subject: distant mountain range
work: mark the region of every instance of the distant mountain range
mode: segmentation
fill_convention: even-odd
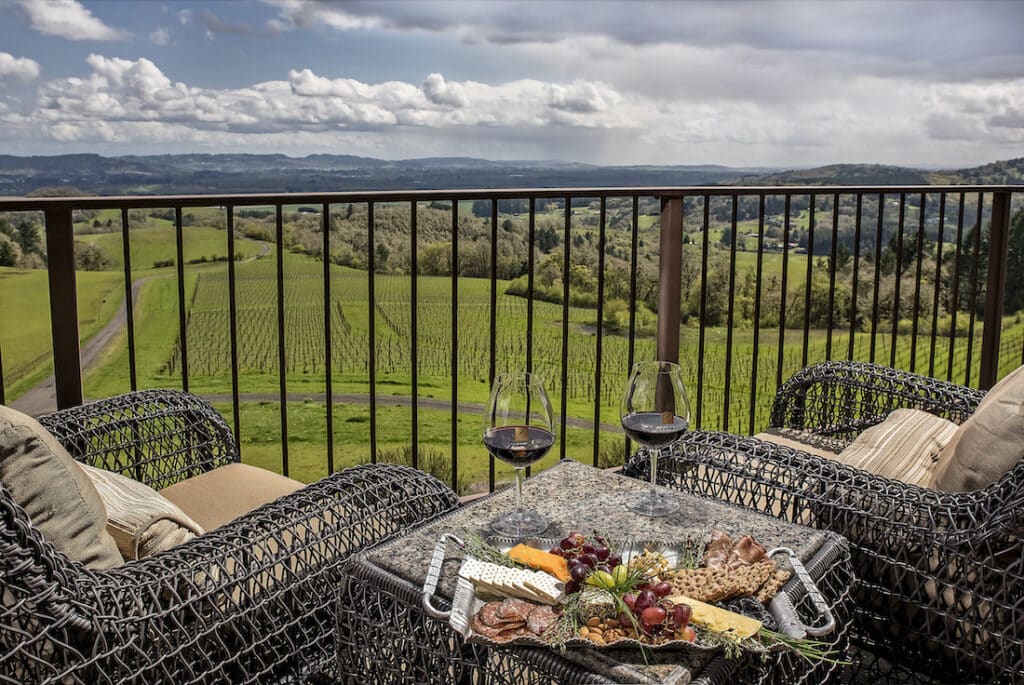
[[[18,157],[0,154],[0,195],[22,195],[75,190],[96,195],[315,192],[362,190],[477,188],[659,186],[734,184],[738,185],[887,184],[1024,184],[1024,158],[996,162],[968,169],[940,171],[868,164],[843,164],[796,170],[757,167],[745,168],[710,165],[654,166],[599,166],[566,161],[500,161],[463,157],[442,157],[399,160],[386,160],[348,155],[317,154],[299,158],[278,154],[194,154],[104,157],[93,153],[55,156]]]

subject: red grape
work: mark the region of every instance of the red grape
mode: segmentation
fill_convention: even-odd
[[[598,560],[596,556],[592,554],[586,553],[588,554],[583,554],[578,557],[581,563],[591,568],[595,568],[597,566]]]
[[[608,565],[613,568],[619,566],[621,563],[621,557],[616,554],[610,554],[607,559]]]
[[[591,573],[591,569],[582,564],[577,564],[570,571],[571,576],[574,581],[581,582]]]
[[[595,545],[589,542],[587,542],[582,545],[582,549],[584,553],[594,553],[596,549]]]
[[[610,552],[609,548],[603,545],[600,545],[595,547],[593,551],[597,556],[599,560],[604,561],[608,559],[610,555]]]
[[[671,620],[674,626],[677,631],[687,627],[691,617],[692,610],[690,606],[686,604],[677,604],[672,609]]]
[[[682,635],[682,639],[691,642],[695,641],[696,636],[696,632],[692,626],[687,626],[684,630]]]
[[[559,545],[563,550],[570,550],[577,546],[575,542],[570,536],[560,540]]]
[[[622,596],[623,601],[630,610],[635,610],[635,602],[638,596],[634,593],[627,593]]]
[[[661,626],[666,617],[666,612],[663,608],[656,606],[645,608],[641,613],[641,624],[643,628],[649,632],[653,632],[656,627]]]
[[[657,601],[657,597],[650,589],[644,589],[636,596],[635,603],[635,611],[643,611],[646,609],[655,605]]]
[[[672,591],[672,586],[668,582],[662,581],[652,585],[651,590],[659,597],[667,597]]]
[[[579,589],[579,585],[577,581],[572,580],[565,582],[565,590],[566,594],[571,594],[577,592]]]
[[[552,554],[559,556],[563,556],[563,552],[560,546],[555,546],[549,549],[549,553]]]

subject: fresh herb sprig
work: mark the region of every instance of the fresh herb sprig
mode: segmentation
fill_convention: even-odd
[[[464,540],[465,544],[463,550],[466,554],[479,560],[510,568],[519,569],[531,569],[528,565],[524,564],[513,559],[492,545],[488,543],[478,535],[474,533],[470,533],[464,536]]]
[[[833,651],[831,643],[817,640],[795,638],[763,628],[758,633],[764,646],[769,647],[776,645],[781,645],[792,651],[810,663],[825,662],[840,665],[846,665],[850,663],[842,660],[840,655]]]

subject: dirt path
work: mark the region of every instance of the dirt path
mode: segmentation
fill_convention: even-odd
[[[406,396],[377,395],[376,400],[377,407],[397,406],[406,407],[411,406],[411,398]],[[369,394],[354,394],[332,393],[333,402],[369,405]],[[239,402],[275,402],[280,399],[278,393],[240,393]],[[303,402],[309,400],[320,403],[326,403],[326,393],[286,393],[287,402]],[[451,410],[450,400],[420,397],[417,405],[421,409]],[[485,410],[485,405],[463,402],[457,402],[457,411],[461,413],[482,414]],[[591,420],[567,417],[566,425],[578,428],[592,429],[594,425]],[[232,396],[228,394],[200,394],[203,398],[211,402],[226,403],[232,402]],[[602,431],[623,433],[621,425],[601,422],[600,427]]]
[[[117,311],[107,325],[85,342],[80,349],[81,366],[83,375],[94,368],[115,339],[127,326],[127,301],[123,300]],[[11,403],[11,407],[32,416],[39,415],[56,410],[55,389],[55,376],[51,375]],[[150,280],[159,276],[148,276],[133,281],[131,289],[131,299],[134,309],[137,305],[142,286]],[[269,254],[270,243],[263,242],[259,253],[240,262],[250,262]]]

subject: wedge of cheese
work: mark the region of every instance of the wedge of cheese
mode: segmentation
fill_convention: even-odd
[[[695,624],[712,632],[720,634],[730,633],[742,639],[756,635],[762,626],[761,621],[733,612],[681,595],[676,595],[668,598],[675,604],[686,604],[690,606],[692,611],[690,621]]]
[[[520,562],[538,570],[546,572],[563,582],[568,582],[571,578],[565,558],[519,543],[506,553],[512,559]]]
[[[510,568],[472,558],[465,559],[459,570],[459,576],[473,583],[474,587],[485,592],[510,597],[516,597],[530,601],[553,605],[559,604],[564,598],[561,584],[547,573]]]

